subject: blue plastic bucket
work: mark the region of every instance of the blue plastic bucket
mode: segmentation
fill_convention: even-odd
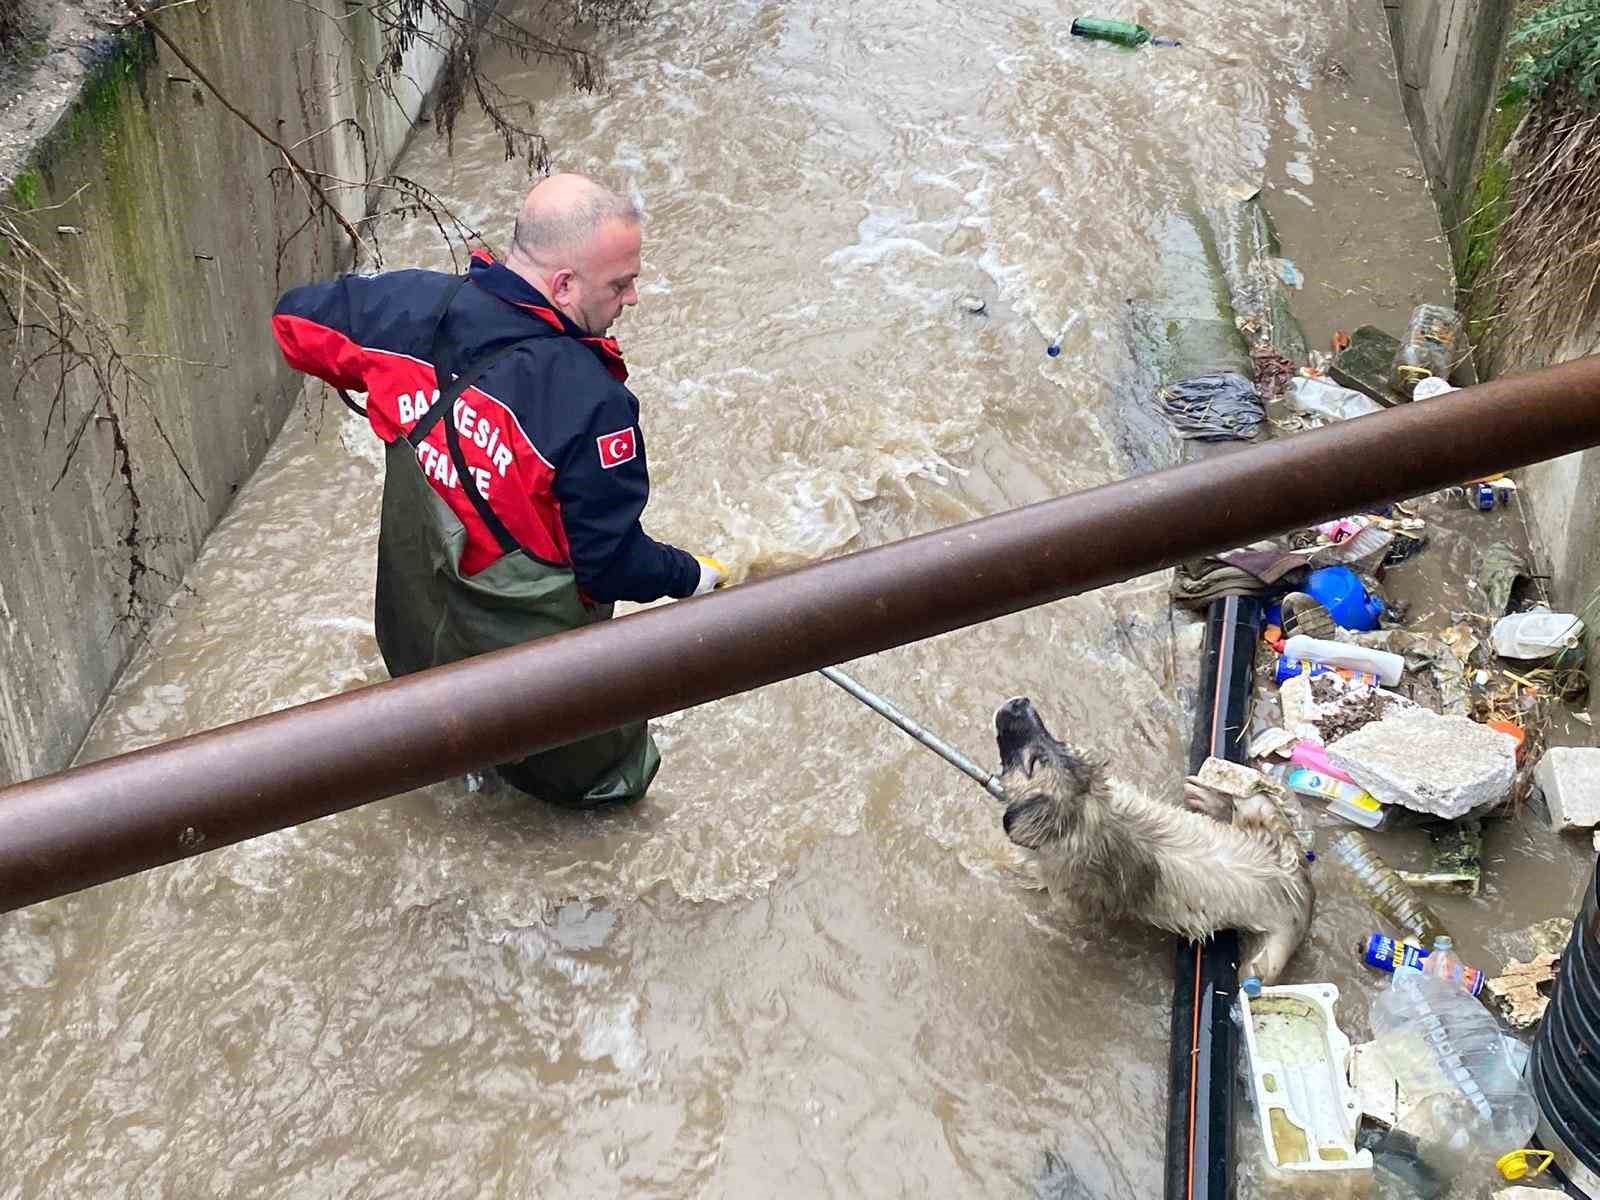
[[[1382,602],[1369,594],[1354,571],[1345,566],[1332,566],[1315,570],[1310,575],[1304,590],[1325,607],[1339,626],[1356,631],[1370,631],[1376,629],[1384,610]]]

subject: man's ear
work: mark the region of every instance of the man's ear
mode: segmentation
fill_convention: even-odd
[[[550,294],[548,298],[557,302],[565,302],[571,299],[574,288],[575,271],[567,268],[561,268],[549,276]]]

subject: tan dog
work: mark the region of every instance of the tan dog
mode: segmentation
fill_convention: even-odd
[[[1104,765],[1078,757],[1048,732],[1030,700],[1018,697],[1001,706],[995,717],[1002,783],[1009,799],[1002,822],[1009,839],[1035,853],[1044,883],[1054,896],[1070,896],[1094,920],[1133,918],[1197,941],[1228,927],[1250,934],[1243,949],[1241,975],[1274,983],[1304,937],[1312,917],[1314,895],[1301,845],[1274,799],[1263,793],[1236,800],[1191,784],[1185,793],[1194,811],[1152,799],[1107,777]]]

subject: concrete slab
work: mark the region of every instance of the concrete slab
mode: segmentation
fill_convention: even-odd
[[[1535,779],[1545,794],[1553,825],[1557,830],[1586,829],[1600,825],[1600,747],[1555,747],[1546,751],[1535,770]]]
[[[1405,398],[1392,391],[1389,385],[1389,373],[1395,355],[1399,348],[1399,340],[1373,326],[1361,326],[1352,333],[1350,346],[1335,358],[1329,370],[1331,378],[1340,385],[1362,393],[1382,405],[1391,406],[1407,402]]]
[[[1484,812],[1508,798],[1516,770],[1514,741],[1506,735],[1464,717],[1442,715],[1417,707],[1397,710],[1327,745],[1329,759],[1381,802],[1453,820],[1474,811]]]

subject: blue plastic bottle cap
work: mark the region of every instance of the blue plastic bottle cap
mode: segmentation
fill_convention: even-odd
[[[1048,356],[1053,357],[1059,356],[1062,347],[1057,343],[1052,343],[1047,348],[1046,352]]]
[[[1262,988],[1260,977],[1250,976],[1241,981],[1240,988],[1245,994],[1253,999],[1260,995]]]

